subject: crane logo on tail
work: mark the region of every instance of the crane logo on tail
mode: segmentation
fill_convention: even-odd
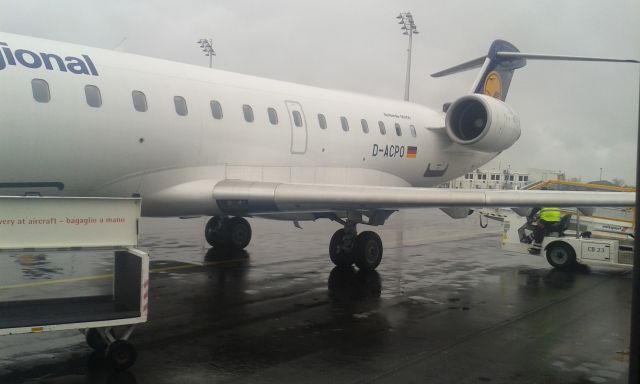
[[[502,91],[502,81],[500,76],[498,72],[494,71],[488,74],[485,80],[484,87],[484,94],[488,95],[497,99],[501,99]]]

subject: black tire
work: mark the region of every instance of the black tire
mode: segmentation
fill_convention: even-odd
[[[553,243],[547,246],[546,253],[546,257],[549,264],[556,268],[566,269],[572,268],[576,266],[576,258],[574,250],[570,246],[565,243]]]
[[[228,235],[228,245],[234,249],[239,250],[243,249],[248,246],[251,240],[252,234],[251,226],[247,220],[241,217],[232,217],[226,224],[226,231]]]
[[[331,260],[336,266],[341,267],[347,267],[353,265],[354,261],[353,252],[347,252],[341,247],[343,239],[344,233],[344,229],[340,229],[334,233],[331,238],[329,248],[329,255]]]
[[[107,344],[99,333],[97,329],[91,328],[85,333],[85,338],[88,346],[97,352],[104,352],[107,348]]]
[[[361,232],[357,237],[354,249],[355,259],[355,264],[359,269],[367,271],[372,271],[376,269],[382,260],[383,251],[383,247],[381,239],[375,232],[369,231]]]
[[[211,246],[218,245],[224,245],[226,236],[224,235],[225,223],[224,218],[217,216],[213,216],[207,223],[205,227],[205,238]]]
[[[128,342],[124,340],[117,340],[108,347],[107,352],[107,358],[113,367],[118,370],[125,370],[132,366],[135,362],[137,357],[137,353],[134,347]]]

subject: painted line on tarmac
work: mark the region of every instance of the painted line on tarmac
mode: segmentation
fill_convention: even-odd
[[[100,280],[112,278],[114,274],[104,274],[102,275],[96,275],[73,278],[51,280],[27,283],[0,286],[0,290],[22,288],[27,288],[50,285],[72,283],[85,281]],[[229,263],[238,262],[238,260],[227,260],[223,261],[218,261],[206,262],[202,264],[187,264],[150,269],[150,273],[158,273],[179,270],[193,268],[227,264]]]

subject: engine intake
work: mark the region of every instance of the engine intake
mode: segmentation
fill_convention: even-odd
[[[478,151],[489,152],[500,152],[508,148],[516,142],[521,135],[519,118],[511,108],[502,101],[486,95],[473,94],[462,97],[454,102],[448,110],[446,117],[446,130],[449,137],[452,141]]]

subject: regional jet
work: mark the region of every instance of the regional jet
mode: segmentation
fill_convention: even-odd
[[[622,60],[523,54],[508,42],[496,40],[487,55],[435,74],[441,76],[476,68],[480,72],[469,93],[448,104],[443,113],[418,104],[277,81],[130,54],[0,32],[0,149],[0,195],[141,197],[143,216],[168,217],[212,216],[204,231],[209,244],[245,248],[252,238],[247,216],[295,221],[329,218],[341,226],[330,239],[329,258],[337,265],[356,265],[362,269],[376,269],[384,253],[381,238],[374,231],[357,232],[357,225],[382,226],[394,211],[410,207],[439,207],[452,216],[466,216],[471,208],[547,205],[562,206],[633,206],[635,193],[455,190],[431,188],[481,167],[517,141],[520,135],[520,118],[505,101],[513,73],[530,59],[616,61]]]

